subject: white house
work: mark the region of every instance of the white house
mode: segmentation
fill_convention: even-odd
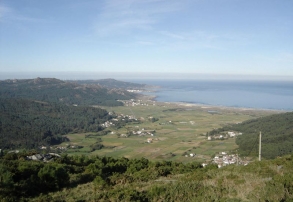
[[[148,138],[147,141],[148,143],[152,143],[153,139],[152,138]]]
[[[233,132],[228,132],[228,135],[231,137],[235,137],[237,135]]]

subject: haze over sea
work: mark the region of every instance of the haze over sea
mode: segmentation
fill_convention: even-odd
[[[158,79],[154,80],[148,79],[150,80],[131,80],[132,82],[141,83],[152,85],[161,86],[156,91],[148,93],[147,94],[156,96],[155,100],[165,102],[184,102],[217,106],[238,107],[264,109],[284,110],[293,111],[293,81],[240,81],[230,80],[226,81],[222,80],[217,81],[213,80],[160,80]]]

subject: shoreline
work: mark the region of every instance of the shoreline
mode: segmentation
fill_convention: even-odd
[[[200,107],[204,109],[214,109],[212,108],[221,109],[232,109],[246,111],[250,110],[261,111],[268,111],[285,112],[291,112],[287,110],[270,109],[262,108],[257,108],[241,107],[225,106],[219,105],[215,105],[203,104],[197,103],[179,102],[169,102],[167,103],[172,103],[183,106],[189,107]]]
[[[260,108],[242,107],[229,106],[217,105],[212,105],[199,103],[185,102],[176,102],[158,101],[156,100],[157,96],[151,95],[147,95],[140,93],[138,94],[141,99],[145,99],[153,101],[158,103],[171,104],[187,107],[199,107],[203,109],[225,109],[247,111],[268,111],[280,113],[292,112],[293,110],[288,110],[274,109]]]
[[[146,88],[141,92],[142,96],[150,97],[150,99],[157,102],[178,103],[181,105],[197,106],[212,107],[248,110],[260,110],[284,112],[293,112],[293,108],[291,100],[293,99],[293,95],[291,91],[289,91],[293,84],[277,86],[278,88],[273,87],[276,86],[270,84],[258,87],[250,83],[246,86],[240,85],[230,88],[228,84],[218,86],[213,83],[204,84],[198,83],[184,83],[180,85],[176,83],[174,84],[170,81],[163,83],[160,81],[162,83],[155,82],[154,85],[147,84]],[[275,93],[275,91],[281,89],[283,93]]]

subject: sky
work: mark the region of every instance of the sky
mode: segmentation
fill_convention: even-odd
[[[293,0],[288,0],[121,0],[0,0],[0,75],[25,75],[36,74],[44,75],[48,73],[60,75],[70,71],[78,75],[129,75],[135,76],[144,75],[174,75],[188,76],[197,75],[210,75],[265,76],[293,77]]]

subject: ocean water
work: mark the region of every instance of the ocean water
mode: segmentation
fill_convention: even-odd
[[[182,102],[202,104],[217,106],[238,107],[266,109],[275,109],[280,110],[293,111],[293,81],[225,81],[221,80],[217,81],[213,80],[200,81],[196,80],[131,80],[131,82],[160,86],[156,91],[145,94],[147,94],[156,96],[155,100],[165,102]]]

